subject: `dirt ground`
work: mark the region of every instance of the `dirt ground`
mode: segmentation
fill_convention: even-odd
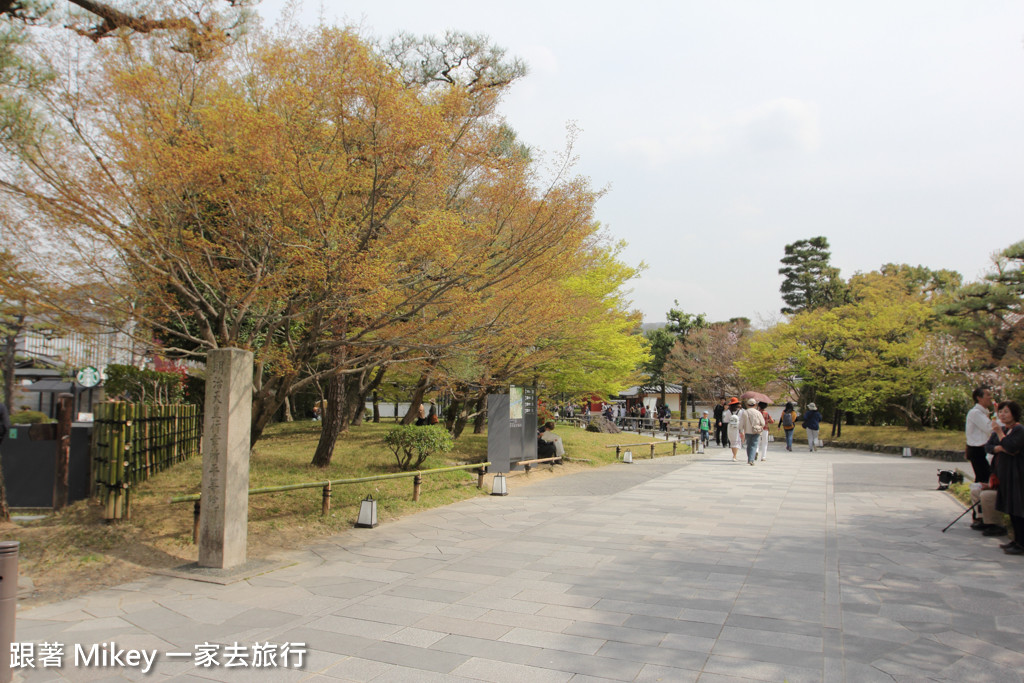
[[[22,543],[19,567],[19,607],[24,608],[71,599],[88,592],[137,580],[157,569],[169,569],[196,561],[199,552],[191,542],[191,506],[155,505],[144,509],[135,520],[111,524],[105,524],[99,504],[82,500],[61,513],[63,519],[25,525],[0,522],[0,538],[18,540]],[[270,557],[311,544],[318,538],[338,532],[279,519],[271,528],[262,527],[256,534],[251,526],[248,541],[248,556],[252,559]],[[529,473],[515,472],[509,475],[510,487],[519,487],[591,468],[587,463],[568,462],[557,467],[539,466]],[[492,476],[487,476],[484,485],[486,491],[490,490]]]

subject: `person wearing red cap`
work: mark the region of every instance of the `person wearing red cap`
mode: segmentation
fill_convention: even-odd
[[[722,417],[727,427],[727,442],[731,448],[733,457],[733,461],[737,461],[737,456],[740,445],[741,434],[739,428],[739,421],[740,403],[739,399],[735,397],[731,397],[727,405],[727,409]]]

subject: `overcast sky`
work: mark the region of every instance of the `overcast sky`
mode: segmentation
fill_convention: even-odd
[[[326,0],[321,11],[330,23],[361,25],[367,35],[388,36],[400,30],[435,35],[449,28],[485,34],[530,65],[530,74],[513,88],[501,110],[525,143],[554,153],[563,148],[568,121],[580,127],[578,171],[609,191],[598,205],[598,217],[614,237],[628,240],[627,262],[645,262],[648,270],[632,284],[634,304],[648,321],[662,321],[675,298],[684,311],[722,320],[737,316],[772,320],[781,306],[778,269],[785,243],[818,235],[826,236],[843,277],[891,262],[955,269],[971,282],[985,273],[991,254],[1024,237],[1024,4],[1018,0],[812,2],[780,0],[566,1]],[[284,0],[264,0],[261,11],[270,21],[277,17]],[[314,23],[322,4],[306,1],[302,16]]]

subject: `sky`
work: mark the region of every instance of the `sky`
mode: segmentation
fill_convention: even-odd
[[[597,206],[597,216],[612,238],[628,241],[622,260],[647,267],[631,284],[633,304],[648,322],[663,321],[676,299],[681,310],[721,321],[742,315],[764,325],[780,318],[779,267],[785,244],[820,235],[827,237],[843,278],[892,262],[956,270],[973,282],[990,269],[991,255],[1024,237],[1024,3],[1015,1],[865,0],[858,2],[695,0],[612,2],[601,0],[520,0],[514,3],[448,0],[327,0],[303,4],[298,19],[360,26],[365,35],[440,34],[450,29],[483,34],[529,64],[530,72],[507,96],[500,111],[524,142],[553,156],[565,148],[567,124],[578,126],[576,171],[607,192]],[[273,23],[285,0],[264,0],[259,12]]]

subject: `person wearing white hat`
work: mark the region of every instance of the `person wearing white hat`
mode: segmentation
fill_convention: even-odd
[[[815,402],[809,402],[805,413],[802,418],[803,427],[805,428],[810,452],[816,451],[816,444],[818,439],[820,423],[822,418],[821,414],[817,409]]]
[[[755,463],[758,444],[765,425],[763,416],[757,408],[757,401],[751,398],[746,401],[746,408],[740,412],[739,427],[745,441],[746,451],[748,464],[752,467]]]

